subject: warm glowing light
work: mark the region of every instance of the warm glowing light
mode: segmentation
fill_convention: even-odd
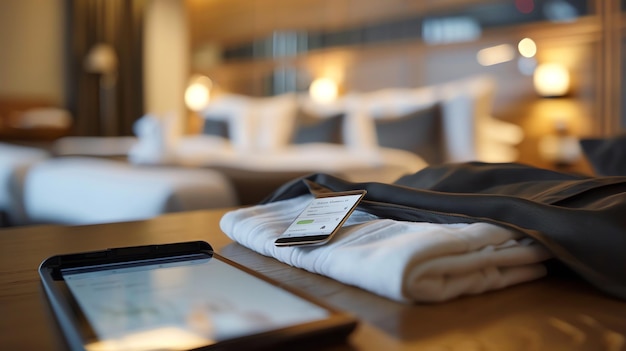
[[[215,340],[203,337],[191,331],[174,327],[161,327],[150,330],[131,332],[116,339],[107,339],[90,343],[84,346],[87,351],[109,351],[132,350],[186,350],[214,344]]]
[[[337,98],[338,94],[338,87],[336,82],[329,78],[318,78],[312,82],[309,89],[309,93],[312,99],[317,102],[324,103],[328,103],[333,101]]]
[[[185,102],[188,108],[194,111],[199,111],[205,108],[208,104],[210,100],[210,95],[211,89],[213,85],[211,79],[205,76],[194,76],[191,80],[189,85],[186,90],[184,96]]]
[[[489,66],[510,61],[514,59],[515,53],[513,47],[509,44],[502,44],[495,46],[491,47],[480,50],[477,54],[477,62],[483,66]]]
[[[563,65],[555,63],[546,63],[539,65],[535,71],[533,79],[535,89],[539,95],[546,97],[554,97],[566,95],[569,89],[570,79],[568,70]]]
[[[523,56],[527,58],[530,58],[535,56],[537,52],[537,48],[536,44],[532,39],[528,38],[524,38],[518,43],[518,47],[519,53]]]
[[[117,71],[118,61],[116,53],[114,49],[110,44],[100,43],[93,46],[88,53],[84,63],[86,71],[94,73],[107,74],[115,73]]]

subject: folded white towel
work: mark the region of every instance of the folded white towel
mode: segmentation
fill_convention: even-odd
[[[542,263],[551,256],[542,246],[515,232],[488,223],[460,224],[439,224],[382,219],[359,210],[355,211],[334,238],[327,245],[304,247],[276,247],[273,242],[288,226],[312,198],[310,194],[291,199],[234,210],[225,214],[220,223],[221,229],[233,240],[261,254],[275,258],[282,262],[350,284],[391,299],[404,302],[432,302],[443,301],[467,294],[476,294],[540,278],[547,273]]]

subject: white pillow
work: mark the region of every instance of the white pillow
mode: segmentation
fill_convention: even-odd
[[[245,151],[251,148],[253,140],[250,138],[251,132],[251,119],[249,115],[248,97],[242,95],[230,94],[223,94],[214,98],[207,107],[200,112],[201,116],[206,119],[223,120],[228,122],[228,128],[229,138],[234,148],[241,151]]]
[[[352,93],[345,96],[346,115],[344,121],[344,142],[347,147],[355,151],[362,150],[366,152],[370,150],[374,150],[378,148],[375,127],[371,116],[368,111],[367,96],[363,94]]]
[[[240,152],[264,152],[275,151],[287,145],[291,137],[297,105],[294,94],[286,94],[277,96],[256,98],[233,94],[224,94],[217,97],[201,112],[204,118],[226,119],[229,123],[229,136],[234,148]]]
[[[304,93],[297,96],[297,101],[300,108],[305,112],[312,115],[318,116],[322,118],[334,116],[341,113],[345,113],[346,109],[345,102],[346,98],[339,98],[332,101],[326,102],[319,102],[312,98],[309,93]]]
[[[494,95],[497,83],[489,76],[477,75],[439,85],[439,93],[442,104],[442,111],[447,152],[449,162],[463,162],[477,160],[487,162],[511,162],[517,160],[517,151],[515,147],[524,137],[523,130],[517,125],[507,122],[498,120],[491,116]]]
[[[382,118],[391,118],[409,114],[422,109],[433,106],[438,101],[435,87],[422,87],[420,88],[391,88],[383,89],[360,95],[363,100],[362,104],[366,106],[367,112],[370,117],[375,119]]]
[[[376,135],[376,129],[374,123],[375,119],[399,117],[433,105],[438,102],[435,88],[425,87],[416,89],[404,88],[395,88],[383,89],[366,93],[354,93],[346,96],[347,118],[350,128],[346,128],[349,134],[345,135],[346,144],[350,147],[357,149],[359,148],[370,149],[379,147]]]
[[[252,136],[254,147],[252,151],[269,152],[279,150],[287,146],[290,142],[295,125],[295,118],[297,111],[297,102],[295,94],[285,94],[277,96],[260,98],[249,98],[249,112],[252,125]]]

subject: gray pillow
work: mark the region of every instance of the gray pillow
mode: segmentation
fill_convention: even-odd
[[[444,162],[445,153],[443,139],[441,109],[439,104],[401,116],[387,116],[374,121],[379,146],[384,147],[406,150],[414,153],[421,157],[429,164],[439,164]]]
[[[296,117],[295,129],[294,134],[291,142],[295,144],[314,143],[323,143],[342,144],[343,140],[342,133],[343,127],[344,113],[326,117],[321,117],[308,114],[301,110]]]
[[[206,135],[210,135],[222,137],[228,140],[230,136],[229,125],[228,121],[224,120],[217,119],[205,118],[203,125],[202,134]]]
[[[596,174],[602,176],[626,176],[626,133],[608,138],[596,138],[582,139],[580,143],[582,150],[593,169]]]

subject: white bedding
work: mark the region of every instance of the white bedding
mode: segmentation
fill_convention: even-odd
[[[211,166],[228,167],[253,171],[270,171],[274,172],[287,171],[319,172],[339,174],[352,181],[369,181],[392,182],[404,174],[417,172],[428,164],[417,155],[407,151],[388,148],[375,148],[359,151],[337,144],[316,143],[291,145],[269,152],[239,152],[227,141],[218,137],[201,135],[181,138],[174,147],[172,152],[168,152],[168,162],[186,166],[205,167]],[[149,163],[155,157],[144,157],[139,153],[140,149],[131,150],[130,156],[131,161],[138,164]]]

